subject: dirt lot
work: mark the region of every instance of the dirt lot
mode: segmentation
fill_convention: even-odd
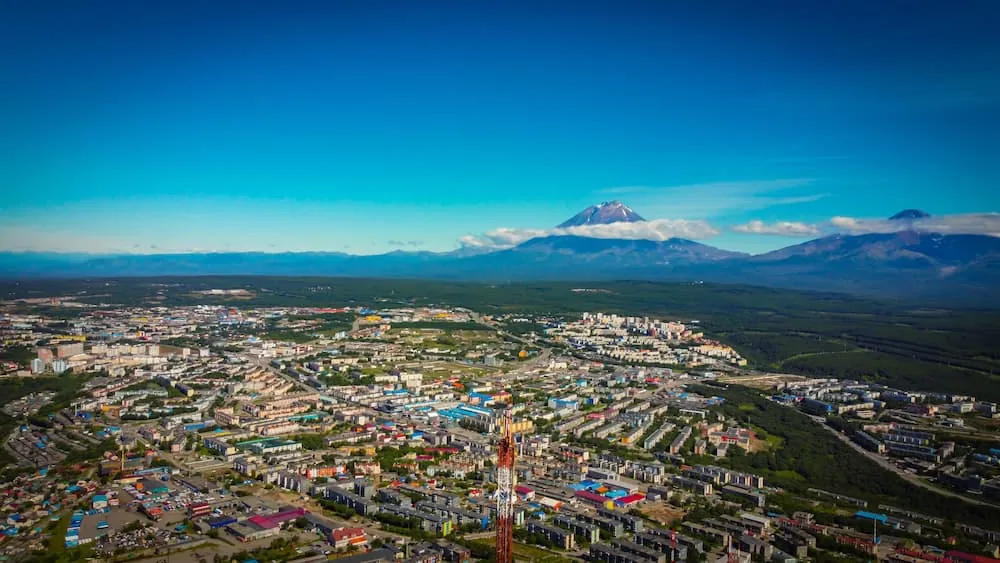
[[[683,510],[663,502],[657,502],[653,503],[648,503],[641,507],[640,510],[654,520],[665,526],[670,524],[675,521],[683,518],[685,514]]]
[[[750,442],[749,449],[749,453],[753,453],[762,451],[766,450],[771,446],[765,441],[761,440],[757,438],[752,438]]]

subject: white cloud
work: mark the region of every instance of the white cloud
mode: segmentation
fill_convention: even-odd
[[[717,235],[719,231],[705,220],[697,219],[693,220],[679,219],[657,219],[657,220],[576,226],[563,229],[555,229],[556,234],[565,234],[596,238],[647,240],[667,240],[671,238],[704,239]]]
[[[791,178],[787,179],[755,180],[731,182],[716,182],[671,186],[623,186],[604,189],[599,193],[611,195],[627,195],[632,204],[654,214],[698,218],[708,218],[720,216],[732,211],[758,210],[780,205],[787,205],[812,202],[827,197],[825,193],[795,194],[788,191],[808,187],[816,181],[811,178]]]
[[[658,220],[577,226],[565,228],[541,229],[522,229],[500,228],[492,230],[480,235],[469,235],[459,238],[459,244],[464,247],[500,249],[509,248],[534,238],[558,235],[569,235],[593,238],[665,241],[671,238],[704,239],[717,235],[719,231],[705,220],[659,219]]]
[[[907,230],[912,230],[945,234],[975,234],[995,236],[1000,237],[1000,213],[974,213],[968,214],[945,215],[920,219],[902,220],[875,219],[857,218],[841,216],[834,217],[829,221],[830,230],[852,234],[889,233]]]
[[[745,224],[729,226],[730,231],[748,234],[799,237],[809,237],[835,233],[844,233],[853,235],[881,233],[890,233],[911,230],[928,233],[953,234],[970,234],[987,235],[1000,237],[1000,213],[975,213],[971,214],[960,214],[905,220],[892,220],[880,218],[859,218],[843,216],[836,216],[825,222],[817,224],[783,221],[767,223],[756,219]]]
[[[819,226],[801,222],[780,221],[772,223],[768,223],[758,220],[753,220],[745,224],[731,226],[730,230],[741,233],[799,237],[819,236],[822,232]]]
[[[516,229],[501,227],[479,235],[467,235],[460,238],[459,242],[462,247],[483,248],[492,248],[496,249],[509,248],[531,239],[545,236],[549,233],[543,230],[529,229]]]

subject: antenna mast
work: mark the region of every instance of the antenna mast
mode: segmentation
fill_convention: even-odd
[[[498,563],[513,563],[513,524],[516,478],[515,465],[515,456],[516,446],[513,434],[512,409],[509,405],[505,411],[500,426],[500,433],[501,437],[497,449],[497,461],[496,478],[498,487],[497,494],[497,513],[496,550]]]

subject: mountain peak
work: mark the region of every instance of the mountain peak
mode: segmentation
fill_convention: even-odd
[[[645,220],[630,208],[619,201],[608,201],[587,208],[561,224],[556,228],[564,228],[576,226],[604,224],[608,224],[622,222],[637,222]]]
[[[891,220],[909,220],[929,218],[930,214],[918,209],[906,209],[888,218]]]

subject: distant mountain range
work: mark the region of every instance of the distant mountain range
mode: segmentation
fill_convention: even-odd
[[[503,250],[463,249],[445,253],[396,251],[381,255],[361,256],[330,252],[276,253],[214,253],[135,255],[101,255],[42,253],[0,253],[0,276],[7,279],[200,275],[249,275],[387,277],[487,281],[574,280],[610,280],[615,279],[697,281],[750,284],[911,298],[931,297],[995,303],[1000,296],[1000,238],[982,235],[955,235],[913,231],[912,221],[929,217],[926,212],[909,209],[891,217],[907,225],[902,231],[887,234],[831,235],[759,255],[727,251],[689,240],[676,238],[663,241],[611,239],[569,235],[542,236]],[[621,202],[609,202],[588,208],[560,225],[561,229],[644,220]]]

